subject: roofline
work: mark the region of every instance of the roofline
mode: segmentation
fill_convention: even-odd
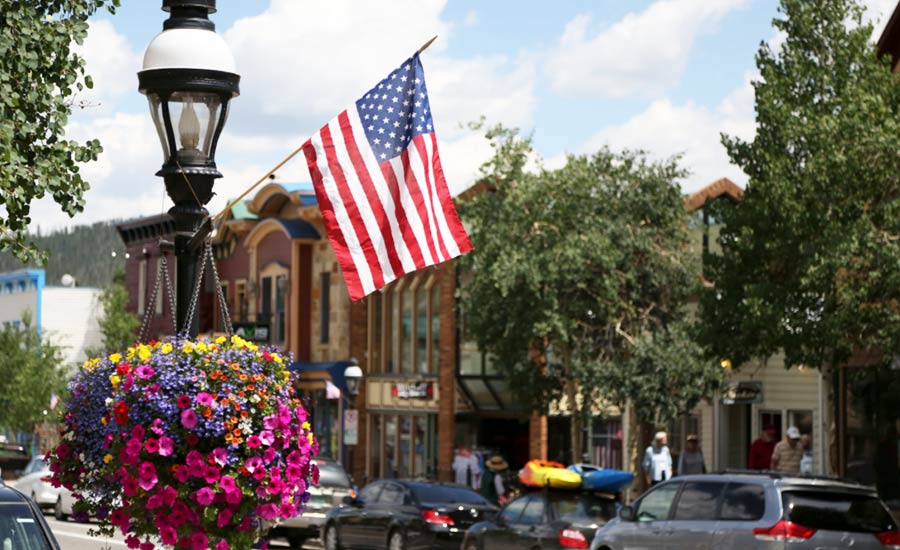
[[[684,203],[686,209],[690,212],[696,211],[703,206],[710,200],[724,197],[736,203],[741,201],[743,196],[743,189],[727,177],[723,177],[711,183],[686,197]]]
[[[895,73],[900,59],[900,4],[898,4],[892,13],[877,43],[877,48],[879,57],[889,53],[892,57],[892,69]]]

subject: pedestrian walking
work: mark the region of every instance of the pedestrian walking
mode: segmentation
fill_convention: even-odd
[[[677,471],[679,475],[685,475],[706,473],[705,462],[702,451],[699,447],[699,440],[697,435],[693,434],[689,434],[686,439],[685,446],[679,457]]]
[[[503,480],[503,472],[508,469],[508,463],[499,455],[494,455],[485,464],[486,471],[482,474],[480,493],[489,501],[497,505],[502,504],[506,502],[506,489]]]
[[[667,445],[667,434],[663,430],[655,434],[653,443],[646,448],[643,461],[644,478],[648,487],[671,478],[673,465],[670,451]]]
[[[775,440],[777,434],[776,429],[770,426],[766,426],[759,438],[754,441],[751,445],[748,460],[748,467],[752,470],[769,470],[771,467],[771,459],[777,442]]]
[[[800,431],[794,426],[790,426],[786,433],[786,439],[776,444],[772,456],[771,465],[771,469],[778,472],[789,473],[800,473],[800,464],[803,453],[803,447],[800,443]]]

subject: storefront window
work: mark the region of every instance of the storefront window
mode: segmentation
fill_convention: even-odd
[[[401,305],[402,339],[400,344],[401,348],[401,358],[400,360],[401,372],[408,373],[414,372],[413,363],[413,315],[414,297],[412,285],[407,285],[402,293]]]
[[[428,354],[427,356],[429,335],[428,328],[428,304],[429,290],[423,286],[421,284],[416,291],[416,321],[415,325],[416,329],[416,372],[424,374],[428,372]]]
[[[398,459],[399,469],[399,477],[410,477],[411,441],[411,417],[406,415],[399,415],[399,455]]]
[[[431,352],[430,356],[431,366],[431,373],[439,373],[440,323],[440,303],[439,299],[440,291],[440,285],[439,281],[435,281],[431,290],[430,316],[431,322]]]
[[[383,475],[384,478],[397,478],[396,457],[396,446],[397,424],[396,416],[390,415],[384,416],[384,441],[383,462],[384,466]]]
[[[370,439],[369,454],[371,458],[370,465],[370,475],[374,480],[382,477],[381,469],[382,441],[382,424],[383,416],[377,415],[370,415],[371,424],[370,433]]]
[[[618,469],[623,467],[622,434],[622,423],[620,418],[611,418],[607,419],[595,418],[590,426],[591,432],[590,436],[591,446],[591,462],[602,468],[611,468]]]
[[[414,419],[414,444],[413,467],[412,477],[417,478],[426,476],[426,450],[428,446],[429,440],[427,428],[427,416],[416,416]]]

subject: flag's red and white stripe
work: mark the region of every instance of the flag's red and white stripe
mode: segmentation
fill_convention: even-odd
[[[348,287],[351,299],[357,300],[410,272],[451,259],[471,250],[472,246],[455,210],[442,170],[434,132],[415,136],[402,154],[380,164],[367,141],[356,108],[341,113],[306,142],[303,147],[327,230]]]

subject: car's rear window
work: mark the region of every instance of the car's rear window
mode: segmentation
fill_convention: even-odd
[[[782,495],[785,519],[808,528],[835,531],[868,532],[874,533],[895,530],[896,526],[889,512],[876,496],[820,491],[785,491]]]
[[[558,519],[570,521],[587,520],[595,521],[600,520],[608,520],[616,516],[616,508],[615,503],[612,499],[590,493],[574,492],[567,493],[554,493],[550,495],[551,505]]]
[[[458,487],[443,485],[420,483],[409,484],[420,503],[429,503],[433,504],[444,503],[475,504],[489,504],[481,495],[463,487]]]
[[[339,464],[326,462],[316,462],[320,475],[318,486],[327,487],[350,488],[351,484],[347,474]]]
[[[17,550],[50,550],[51,547],[31,509],[26,503],[5,503],[0,506],[0,548],[9,548]]]

